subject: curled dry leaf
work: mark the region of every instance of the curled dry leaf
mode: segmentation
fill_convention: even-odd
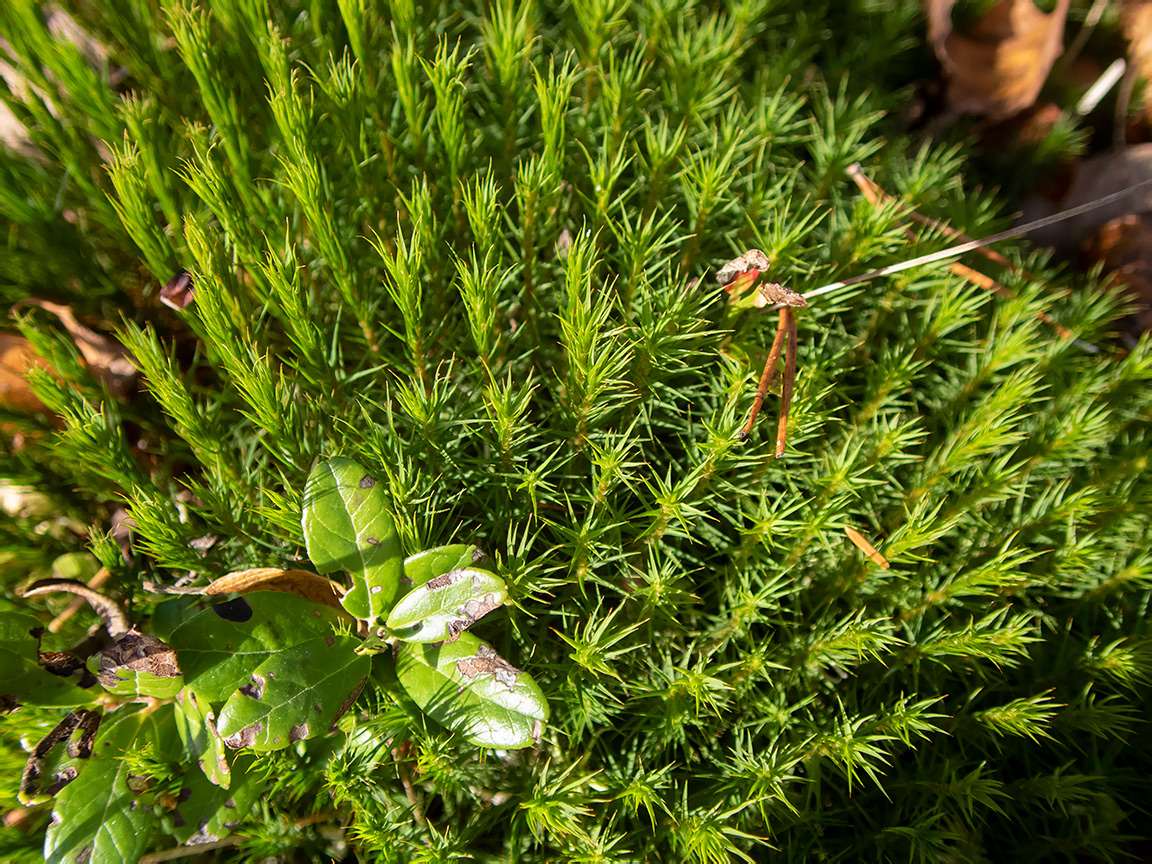
[[[13,312],[26,305],[33,305],[57,316],[62,324],[72,337],[94,375],[106,385],[111,393],[118,397],[126,396],[134,389],[137,376],[137,370],[130,355],[117,343],[81,324],[75,317],[70,307],[33,298],[21,301],[12,307]]]
[[[1002,0],[988,11],[967,35],[954,32],[950,14],[955,0],[925,0],[929,39],[944,68],[948,81],[946,97],[949,108],[953,113],[975,113],[997,120],[1013,116],[1034,103],[1055,60],[1063,50],[1063,31],[1070,0],[1059,0],[1051,13],[1040,12],[1032,0]]]
[[[177,594],[214,595],[230,593],[250,593],[260,591],[272,591],[295,594],[311,601],[342,609],[340,599],[344,590],[331,580],[308,571],[271,568],[255,568],[228,574],[215,580],[206,586],[188,587],[165,586],[149,582],[144,583],[145,590],[155,593]]]
[[[764,252],[758,249],[749,249],[737,258],[731,260],[721,267],[716,276],[717,282],[722,286],[727,286],[741,274],[750,270],[765,271],[770,267],[770,260]]]
[[[127,632],[129,627],[125,613],[118,604],[79,581],[67,579],[49,579],[36,582],[23,592],[23,597],[39,596],[59,592],[66,592],[74,594],[86,600],[96,613],[100,616],[112,637],[116,637]]]

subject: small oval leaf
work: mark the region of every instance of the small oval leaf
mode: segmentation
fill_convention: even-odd
[[[453,643],[434,644],[402,643],[397,658],[397,675],[403,687],[422,710],[446,727],[461,731],[471,742],[480,746],[507,749],[531,746],[539,739],[550,714],[546,699],[534,680],[502,659],[488,644],[465,632]]]
[[[453,570],[476,565],[486,557],[476,546],[464,544],[453,544],[428,549],[410,556],[404,560],[403,567],[404,578],[411,582],[411,586],[419,586],[438,576]]]
[[[386,510],[387,497],[383,488],[362,466],[350,459],[337,457],[315,465],[308,479],[303,500],[302,525],[309,557],[321,575],[345,569],[352,575],[353,586],[343,597],[343,607],[355,617],[371,623],[387,614],[397,596],[403,564],[399,541],[394,522]]]
[[[250,747],[258,751],[280,750],[295,741],[325,734],[357,698],[371,669],[370,657],[355,653],[360,640],[347,636],[331,636],[302,643],[276,653],[254,669],[248,681],[234,692],[220,712],[217,729],[228,748]]]
[[[508,589],[504,582],[491,572],[472,568],[460,568],[440,575],[415,588],[399,601],[386,621],[386,627],[401,639],[414,642],[454,641],[477,620],[506,602],[508,597]]]

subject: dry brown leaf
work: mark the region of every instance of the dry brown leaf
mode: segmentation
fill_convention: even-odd
[[[47,367],[46,363],[23,337],[14,334],[0,333],[0,406],[17,411],[31,413],[44,410],[45,406],[32,392],[24,375],[32,367]]]
[[[159,295],[162,303],[176,310],[180,310],[188,306],[194,301],[195,293],[191,277],[186,271],[181,271],[170,278],[162,288]]]
[[[75,317],[70,307],[44,300],[29,298],[14,305],[11,310],[16,311],[26,305],[33,305],[57,316],[74,341],[95,376],[105,383],[111,393],[118,397],[127,396],[134,388],[138,372],[130,355],[116,342],[82,325]]]
[[[951,16],[954,0],[925,0],[929,40],[944,67],[948,83],[946,97],[951,112],[982,114],[994,120],[1009,117],[1034,104],[1055,59],[1063,52],[1063,32],[1070,0],[1059,0],[1051,13],[1040,12],[1032,0],[1002,0],[977,22],[969,35],[953,31]]]
[[[145,590],[156,593],[175,594],[216,595],[230,593],[250,593],[258,591],[275,591],[295,594],[309,600],[341,609],[340,599],[344,590],[331,580],[308,571],[271,568],[254,568],[225,575],[205,586],[189,587],[166,586],[148,582],[144,583]]]
[[[1152,82],[1152,2],[1148,0],[1120,0],[1120,27],[1128,43],[1128,58],[1136,73],[1146,81]],[[1152,88],[1146,88],[1144,95],[1144,113],[1146,118],[1152,120]]]
[[[1085,239],[1082,250],[1083,262],[1087,267],[1101,262],[1105,271],[1115,276],[1118,288],[1125,289],[1134,306],[1131,318],[1125,320],[1126,327],[1135,335],[1152,330],[1152,213],[1130,214],[1113,219]]]

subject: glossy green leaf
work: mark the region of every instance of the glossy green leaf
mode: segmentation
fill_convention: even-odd
[[[397,603],[386,622],[386,627],[401,639],[414,642],[454,641],[477,620],[507,601],[508,589],[504,582],[491,572],[473,568],[461,568],[444,573],[413,589]]]
[[[282,650],[310,639],[331,634],[341,619],[341,613],[331,607],[317,604],[295,595],[278,592],[256,592],[209,608],[179,626],[173,631],[170,641],[177,653],[186,684],[209,702],[222,702],[247,681],[258,665]]]
[[[186,595],[172,597],[157,604],[154,609],[149,622],[149,631],[154,635],[162,639],[170,640],[171,635],[178,626],[201,612],[203,602],[199,597]]]
[[[105,690],[116,695],[129,696],[142,696],[164,699],[172,698],[184,687],[184,681],[175,652],[169,644],[154,636],[132,630],[119,638],[113,645],[88,659],[87,666]]]
[[[126,861],[136,861],[150,845],[150,833],[156,818],[151,807],[140,806],[126,783],[129,772],[128,764],[118,758],[130,747],[140,748],[148,742],[159,743],[158,724],[160,718],[141,711],[122,717],[107,717],[97,737],[90,762],[74,781],[56,797],[52,820],[45,839],[44,855],[48,864],[62,864],[83,861],[93,864],[121,864]]]
[[[220,712],[217,728],[225,744],[231,748],[250,747],[258,751],[279,750],[295,741],[325,734],[357,698],[370,672],[371,658],[356,653],[360,640],[347,636],[330,636],[312,640],[281,651],[266,660],[251,673],[250,680],[234,692]]]
[[[248,771],[254,757],[242,755],[237,758],[233,768],[234,781],[231,788],[223,788],[209,782],[200,770],[193,768],[184,777],[179,803],[173,814],[172,834],[179,843],[194,845],[214,842],[229,836],[251,810],[253,805],[267,785],[267,781],[255,772]]]
[[[344,569],[351,574],[353,584],[342,600],[345,609],[354,616],[371,623],[387,614],[397,596],[403,564],[398,535],[393,521],[386,508],[387,496],[383,487],[359,464],[349,459],[337,457],[315,465],[308,479],[303,500],[302,525],[309,557],[319,573],[324,575]]]
[[[99,692],[96,688],[90,690],[76,686],[80,676],[74,675],[64,677],[52,674],[40,666],[35,659],[0,648],[0,696],[14,697],[18,704],[45,707],[73,707],[91,704]]]
[[[453,643],[434,644],[402,643],[397,659],[397,675],[403,687],[422,710],[447,727],[462,732],[472,743],[482,746],[505,749],[530,746],[538,740],[549,717],[548,703],[532,677],[506,663],[490,646],[469,633],[464,633]]]
[[[404,577],[414,586],[419,586],[438,576],[456,569],[473,566],[486,557],[474,545],[454,544],[436,547],[414,554],[405,559],[403,566]]]
[[[22,649],[27,648],[34,652],[38,642],[31,631],[44,627],[36,617],[20,612],[3,609],[0,613],[0,644],[17,653],[26,653]]]
[[[176,697],[174,705],[177,730],[185,749],[187,758],[196,762],[208,782],[227,790],[231,783],[231,771],[224,745],[216,728],[216,717],[211,705],[203,701],[192,689],[185,688]]]

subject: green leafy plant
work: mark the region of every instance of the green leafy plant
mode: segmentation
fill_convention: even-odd
[[[23,773],[20,800],[29,805],[55,798],[52,826],[44,842],[47,861],[129,861],[147,849],[149,833],[160,818],[177,841],[190,842],[189,814],[199,814],[197,842],[218,842],[256,799],[265,783],[246,775],[247,760],[229,758],[228,750],[273,752],[331,731],[354,703],[372,674],[371,656],[399,641],[394,677],[420,708],[476,745],[503,749],[527,747],[539,740],[548,717],[548,704],[534,680],[502,659],[490,645],[463,631],[508,600],[508,586],[494,574],[475,565],[484,557],[474,546],[439,546],[404,559],[382,489],[363,467],[348,458],[332,458],[314,466],[304,496],[302,523],[309,556],[321,573],[347,571],[353,585],[346,591],[327,583],[348,614],[307,597],[311,573],[262,570],[257,578],[223,577],[203,593],[220,594],[231,588],[272,587],[274,591],[253,591],[198,611],[175,599],[177,624],[163,638],[128,629],[123,609],[74,580],[55,580],[33,587],[25,596],[62,591],[81,594],[101,613],[114,644],[91,657],[48,657],[38,648],[43,629],[33,616],[1,610],[5,696],[9,710],[21,705],[47,707],[88,706],[70,711],[34,748]],[[358,618],[367,642],[348,632]]]

